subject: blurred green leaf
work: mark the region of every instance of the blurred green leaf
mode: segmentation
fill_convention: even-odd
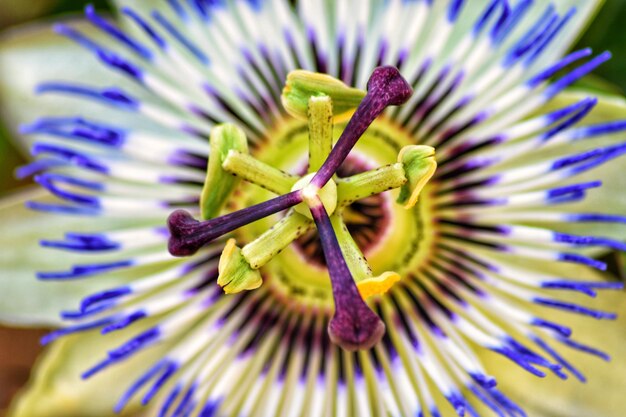
[[[60,0],[38,0],[34,1],[16,0],[0,0],[0,28],[24,22],[43,16],[52,12],[59,1]]]
[[[52,9],[51,14],[74,12],[82,11],[85,5],[90,4],[94,5],[97,9],[105,11],[111,10],[111,2],[106,0],[93,0],[87,1],[65,0],[56,0],[56,6]]]
[[[595,71],[594,74],[620,87],[622,92],[626,91],[626,52],[626,40],[624,24],[626,20],[626,2],[622,0],[605,1],[605,3],[589,28],[582,37],[574,49],[590,47],[597,53],[608,50],[613,52],[613,58]]]
[[[24,163],[25,161],[24,157],[18,153],[14,147],[11,144],[8,137],[9,133],[5,127],[0,123],[0,197],[4,194],[6,190],[12,189],[21,183],[14,176],[14,168]]]

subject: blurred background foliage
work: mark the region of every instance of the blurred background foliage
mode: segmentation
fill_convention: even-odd
[[[576,48],[591,47],[597,52],[608,50],[613,53],[613,58],[607,63],[594,72],[593,79],[601,79],[616,87],[618,93],[623,94],[626,92],[626,28],[623,26],[626,21],[626,0],[605,0],[605,4],[592,24],[580,40]]]

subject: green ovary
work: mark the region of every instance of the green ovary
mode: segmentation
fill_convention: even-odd
[[[428,197],[431,188],[427,185],[415,207],[407,210],[395,202],[400,192],[396,189],[379,194],[376,201],[383,205],[384,219],[383,224],[370,225],[376,232],[376,241],[366,247],[361,247],[376,277],[386,271],[395,271],[403,278],[418,266],[428,254],[433,238]],[[297,243],[292,243],[261,268],[265,286],[279,298],[291,303],[297,303],[305,307],[333,308],[330,278],[325,268],[305,255]],[[308,159],[309,136],[307,122],[289,119],[267,136],[268,140],[250,153],[260,161],[294,175],[301,176],[306,174]],[[373,123],[361,138],[348,158],[348,164],[358,164],[361,170],[372,169],[397,162],[400,148],[416,143],[408,134],[382,117]],[[235,195],[233,209],[240,209],[271,199],[275,194],[248,183],[243,183]],[[277,223],[284,214],[278,214],[255,222],[237,231],[237,241],[244,244],[253,240]],[[343,210],[344,221],[348,223],[356,219],[368,222],[367,218],[348,207]],[[333,133],[334,141],[338,139],[346,124],[335,124]]]

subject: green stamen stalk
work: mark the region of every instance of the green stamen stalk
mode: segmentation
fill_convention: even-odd
[[[288,214],[275,225],[253,241],[246,245],[242,249],[242,255],[248,262],[251,268],[258,269],[267,263],[283,249],[314,226],[313,221],[292,209]]]
[[[365,299],[371,296],[384,293],[400,280],[400,276],[393,271],[385,272],[379,276],[374,276],[370,266],[356,243],[349,232],[340,214],[336,214],[330,217],[331,223],[339,244],[341,251],[359,291],[361,297]]]
[[[254,184],[280,195],[288,193],[296,182],[297,178],[278,169],[264,163],[247,154],[237,151],[231,150],[222,163],[222,168],[226,171]]]
[[[365,172],[346,178],[341,179],[337,181],[338,207],[344,207],[358,200],[393,189],[403,186],[407,181],[403,164],[396,163]]]
[[[309,152],[309,166],[308,173],[316,172],[322,165],[332,150],[333,118],[333,107],[331,98],[328,96],[321,96],[317,97],[310,97],[308,105]]]

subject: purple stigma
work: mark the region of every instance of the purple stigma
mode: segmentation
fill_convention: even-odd
[[[197,252],[200,248],[221,236],[247,224],[294,206],[302,201],[301,191],[294,191],[259,204],[216,218],[201,222],[195,219],[186,210],[177,210],[170,214],[167,221],[170,234],[168,249],[171,255],[179,257],[190,256]]]
[[[381,319],[369,308],[360,295],[352,276],[343,256],[326,210],[320,200],[318,205],[311,207],[311,212],[317,227],[331,280],[335,307],[335,312],[328,326],[328,331],[331,341],[346,350],[353,351],[361,349],[368,350],[381,340],[385,332],[385,326]]]
[[[410,86],[395,67],[387,66],[376,68],[370,77],[367,87],[367,93],[347,125],[327,159],[311,181],[313,185],[322,188],[336,172],[358,140],[376,118],[390,105],[401,105],[409,99],[413,92]]]

